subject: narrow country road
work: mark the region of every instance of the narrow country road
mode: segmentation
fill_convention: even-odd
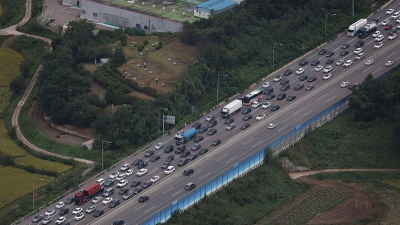
[[[293,179],[295,180],[301,177],[316,174],[326,173],[345,172],[400,172],[400,169],[375,169],[377,168],[363,169],[353,168],[351,169],[329,169],[312,171],[302,172],[289,173],[289,176]]]

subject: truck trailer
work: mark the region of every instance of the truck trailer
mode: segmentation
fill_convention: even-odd
[[[367,19],[361,19],[356,22],[350,25],[348,29],[348,36],[352,36],[351,37],[355,36],[358,32],[359,29],[363,27],[367,24]]]
[[[194,138],[194,137],[197,133],[197,129],[193,128],[192,128],[188,130],[182,133],[183,132],[179,132],[175,135],[175,139],[180,141],[181,142],[185,143],[186,142]]]
[[[368,23],[370,24],[367,24],[363,27],[360,28],[358,32],[359,32],[359,38],[365,38],[376,31],[377,29],[377,24],[373,23]]]
[[[236,113],[241,109],[243,104],[242,101],[243,100],[235,100],[233,101],[227,105],[221,110],[222,118],[227,118],[231,115],[235,114]]]
[[[104,191],[104,189],[99,183],[95,183],[87,188],[75,194],[74,199],[75,204],[80,205],[84,204],[85,202],[90,201],[90,199],[100,194]]]

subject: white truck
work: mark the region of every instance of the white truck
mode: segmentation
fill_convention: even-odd
[[[361,19],[356,22],[350,25],[348,29],[348,36],[351,36],[352,37],[356,35],[357,33],[358,35],[358,30],[363,27],[367,24],[367,19]]]
[[[243,104],[242,101],[243,100],[235,100],[233,101],[227,105],[221,110],[222,118],[227,118],[231,115],[235,114],[236,113],[241,109]]]

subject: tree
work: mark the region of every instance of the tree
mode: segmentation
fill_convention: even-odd
[[[24,81],[24,77],[20,75],[20,76],[15,77],[11,82],[10,85],[10,90],[14,92],[15,95],[18,95],[20,92],[21,91],[25,88]]]
[[[116,50],[113,56],[112,57],[112,61],[115,66],[119,66],[123,64],[127,61],[126,58],[126,57],[123,52],[123,49],[120,45]]]
[[[200,34],[197,28],[188,22],[186,20],[183,24],[182,33],[181,31],[180,41],[187,44],[191,45],[195,45],[200,39]]]
[[[116,100],[117,94],[116,96],[116,92],[113,86],[111,85],[109,85],[105,94],[105,100],[106,100],[108,104],[112,104]]]

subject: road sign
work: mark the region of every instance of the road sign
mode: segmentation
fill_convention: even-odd
[[[165,117],[165,122],[169,124],[175,125],[175,116],[167,115]]]

